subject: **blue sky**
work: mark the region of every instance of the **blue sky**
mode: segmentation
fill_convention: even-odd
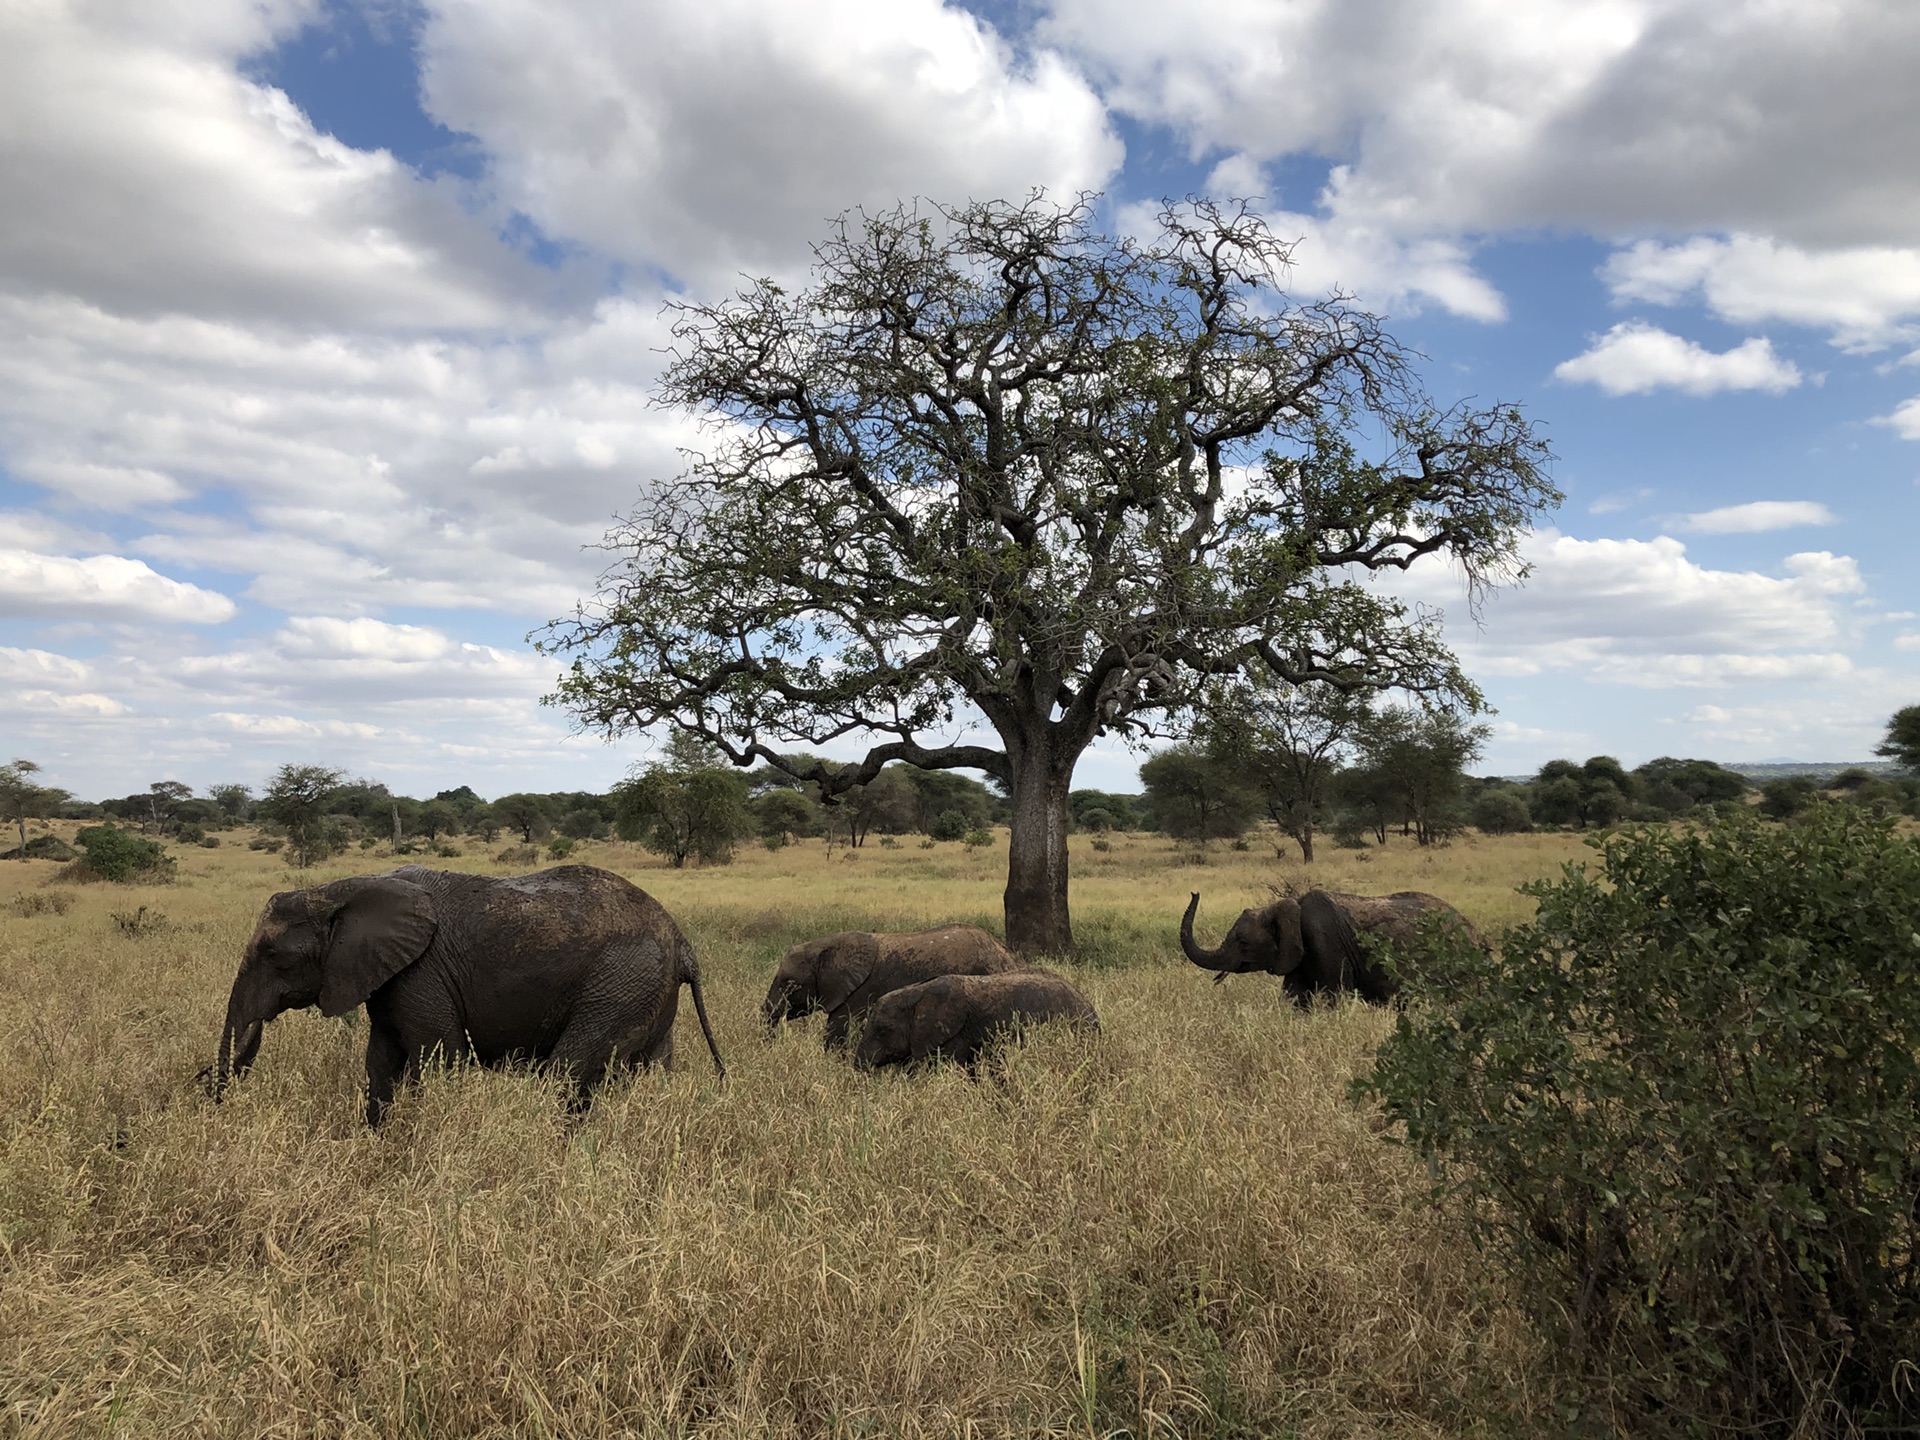
[[[719,297],[744,273],[798,276],[826,217],[857,203],[1099,188],[1112,209],[1190,190],[1259,196],[1276,232],[1298,236],[1296,291],[1349,290],[1423,353],[1435,396],[1519,402],[1551,437],[1567,502],[1526,545],[1535,574],[1473,621],[1445,572],[1414,573],[1406,593],[1448,611],[1448,634],[1498,711],[1483,770],[1519,774],[1556,755],[1865,758],[1893,709],[1920,700],[1920,587],[1908,558],[1920,448],[1920,9],[1861,0],[1550,0],[1518,11],[1499,0],[1024,0],[963,8],[930,0],[444,0],[215,0],[48,4],[0,16],[0,744],[83,796],[123,793],[162,778],[256,783],[284,760],[329,762],[409,791],[601,788],[648,751],[640,737],[607,747],[537,703],[552,675],[523,637],[589,591],[606,557],[587,548],[650,478],[674,473],[684,423],[647,406],[668,294]],[[1079,783],[1131,789],[1137,755],[1097,747]]]

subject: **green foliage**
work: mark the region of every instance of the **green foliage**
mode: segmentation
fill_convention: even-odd
[[[641,840],[650,850],[668,856],[675,867],[684,867],[690,858],[709,864],[730,862],[736,842],[753,832],[753,822],[746,809],[747,777],[714,761],[717,757],[685,732],[677,732],[669,739],[667,759],[623,780],[613,791],[622,837]]]
[[[936,818],[926,832],[930,838],[936,841],[947,841],[962,840],[974,827],[968,816],[961,810],[955,809],[944,812]]]
[[[1258,816],[1258,800],[1232,759],[1198,743],[1172,745],[1141,764],[1139,772],[1144,791],[1143,804],[1150,825],[1176,839],[1204,840],[1242,835]]]
[[[1815,805],[1792,827],[1763,826],[1745,814],[1690,834],[1652,828],[1598,840],[1600,874],[1569,866],[1561,878],[1520,887],[1540,908],[1489,955],[1466,943],[1438,943],[1422,972],[1436,1002],[1404,1013],[1361,1090],[1378,1098],[1466,1211],[1541,1323],[1580,1365],[1595,1403],[1626,1407],[1628,1433],[1828,1434],[1920,1423],[1920,1394],[1911,1383],[1912,1339],[1920,1330],[1920,843],[1852,806]]]
[[[24,852],[28,843],[25,831],[25,819],[43,818],[54,813],[71,797],[64,789],[39,785],[30,778],[41,769],[35,761],[17,758],[0,766],[0,820],[11,821],[18,830],[20,858],[27,858]]]
[[[1076,789],[1069,794],[1069,809],[1076,827],[1085,830],[1135,830],[1141,827],[1140,796],[1087,789]],[[1092,817],[1097,813],[1105,818],[1103,824],[1095,824]]]
[[[228,783],[207,787],[207,797],[219,810],[225,821],[230,824],[244,821],[250,816],[254,803],[250,787],[237,783]]]
[[[777,848],[793,838],[815,834],[820,827],[817,805],[796,789],[776,787],[766,790],[749,802],[749,811],[759,834],[769,843],[769,848]]]
[[[574,838],[563,835],[553,839],[547,847],[548,858],[558,861],[568,859],[578,847],[578,841]]]
[[[536,839],[544,837],[551,830],[551,815],[547,801],[541,795],[521,792],[503,796],[497,799],[487,808],[489,817],[496,826],[516,830],[520,833],[523,843],[530,844]]]
[[[1630,792],[1639,803],[1657,815],[1673,817],[1685,814],[1698,806],[1740,801],[1750,788],[1744,777],[1709,760],[1659,757],[1637,768],[1631,773],[1636,787]]]
[[[1429,845],[1459,832],[1467,822],[1463,802],[1466,766],[1479,756],[1490,729],[1484,725],[1472,725],[1457,711],[1432,708],[1388,708],[1357,722],[1357,744],[1363,769],[1371,772],[1379,789],[1390,795],[1410,824],[1418,844]]]
[[[328,815],[329,802],[340,785],[343,772],[327,766],[286,764],[278,769],[255,808],[257,814],[285,828],[294,865],[304,868],[329,857],[350,841],[339,818]]]
[[[463,819],[462,811],[449,801],[436,798],[421,804],[414,818],[414,827],[430,841],[436,840],[440,835],[457,833],[461,828]]]
[[[1516,788],[1507,786],[1485,788],[1472,801],[1469,812],[1471,824],[1485,834],[1514,834],[1532,830],[1532,817],[1525,800]]]
[[[175,863],[160,843],[131,834],[112,825],[82,828],[76,836],[76,842],[85,853],[85,864],[96,874],[109,881],[124,883],[155,883],[172,878]]]
[[[1279,833],[1294,839],[1305,862],[1313,861],[1313,844],[1341,757],[1358,743],[1372,717],[1370,694],[1344,691],[1328,683],[1297,685],[1258,675],[1212,687],[1198,735],[1213,756],[1251,790]]]
[[[1893,760],[1907,771],[1920,771],[1920,705],[1900,708],[1888,721],[1885,737],[1874,753]]]
[[[1785,820],[1800,814],[1818,799],[1819,792],[1816,782],[1808,776],[1797,775],[1768,781],[1761,787],[1762,799],[1758,809],[1769,818]]]
[[[993,846],[995,837],[990,830],[982,828],[970,830],[961,837],[963,845],[970,851],[977,851]]]

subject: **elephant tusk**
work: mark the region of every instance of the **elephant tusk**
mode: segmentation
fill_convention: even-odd
[[[1214,975],[1213,984],[1218,985],[1224,982],[1232,972],[1227,970],[1222,970]]]

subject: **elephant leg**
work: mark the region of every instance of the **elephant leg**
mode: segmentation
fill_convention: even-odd
[[[832,1050],[844,1048],[848,1041],[851,1022],[851,1007],[843,1005],[828,1012],[824,1044],[827,1049]]]
[[[397,1036],[385,1026],[375,1022],[370,1028],[366,1057],[367,1090],[366,1119],[368,1126],[379,1126],[391,1105],[396,1084],[408,1068],[406,1050]]]

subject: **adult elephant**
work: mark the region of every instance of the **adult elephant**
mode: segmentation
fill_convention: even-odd
[[[800,1019],[818,1010],[826,1011],[825,1044],[830,1048],[845,1045],[852,1022],[865,1017],[882,995],[944,975],[986,975],[1011,972],[1025,967],[990,934],[978,927],[954,924],[912,933],[840,932],[793,946],[784,956],[770,984],[761,1013],[770,1031],[784,1020]]]
[[[1242,912],[1217,950],[1205,950],[1193,940],[1193,922],[1200,896],[1193,894],[1180,926],[1182,949],[1193,963],[1216,973],[1216,982],[1230,974],[1261,971],[1282,976],[1287,993],[1303,1004],[1314,994],[1353,991],[1374,1004],[1391,1000],[1401,991],[1401,978],[1374,957],[1371,941],[1382,938],[1392,944],[1397,966],[1418,954],[1424,917],[1438,910],[1453,918],[1475,944],[1485,946],[1477,930],[1448,903],[1424,892],[1401,892],[1385,897],[1370,897],[1317,889]]]
[[[1043,970],[1026,969],[990,975],[948,975],[890,992],[873,1007],[855,1054],[856,1067],[866,1069],[904,1066],[942,1057],[972,1067],[982,1050],[1017,1027],[1061,1020],[1088,1032],[1100,1029],[1097,1014],[1082,994],[1066,980]]]
[[[567,1070],[582,1102],[612,1068],[671,1063],[680,985],[687,984],[717,1071],[726,1074],[707,1019],[696,958],[684,935],[659,903],[617,874],[574,864],[519,877],[494,878],[415,866],[273,895],[263,910],[232,987],[211,1084],[215,1098],[254,1062],[265,1023],[287,1010],[317,1005],[326,1016],[341,1016],[364,1003],[370,1022],[366,1056],[368,1124],[380,1123],[399,1081],[413,1075],[430,1055],[468,1056],[490,1067],[520,1058]]]

